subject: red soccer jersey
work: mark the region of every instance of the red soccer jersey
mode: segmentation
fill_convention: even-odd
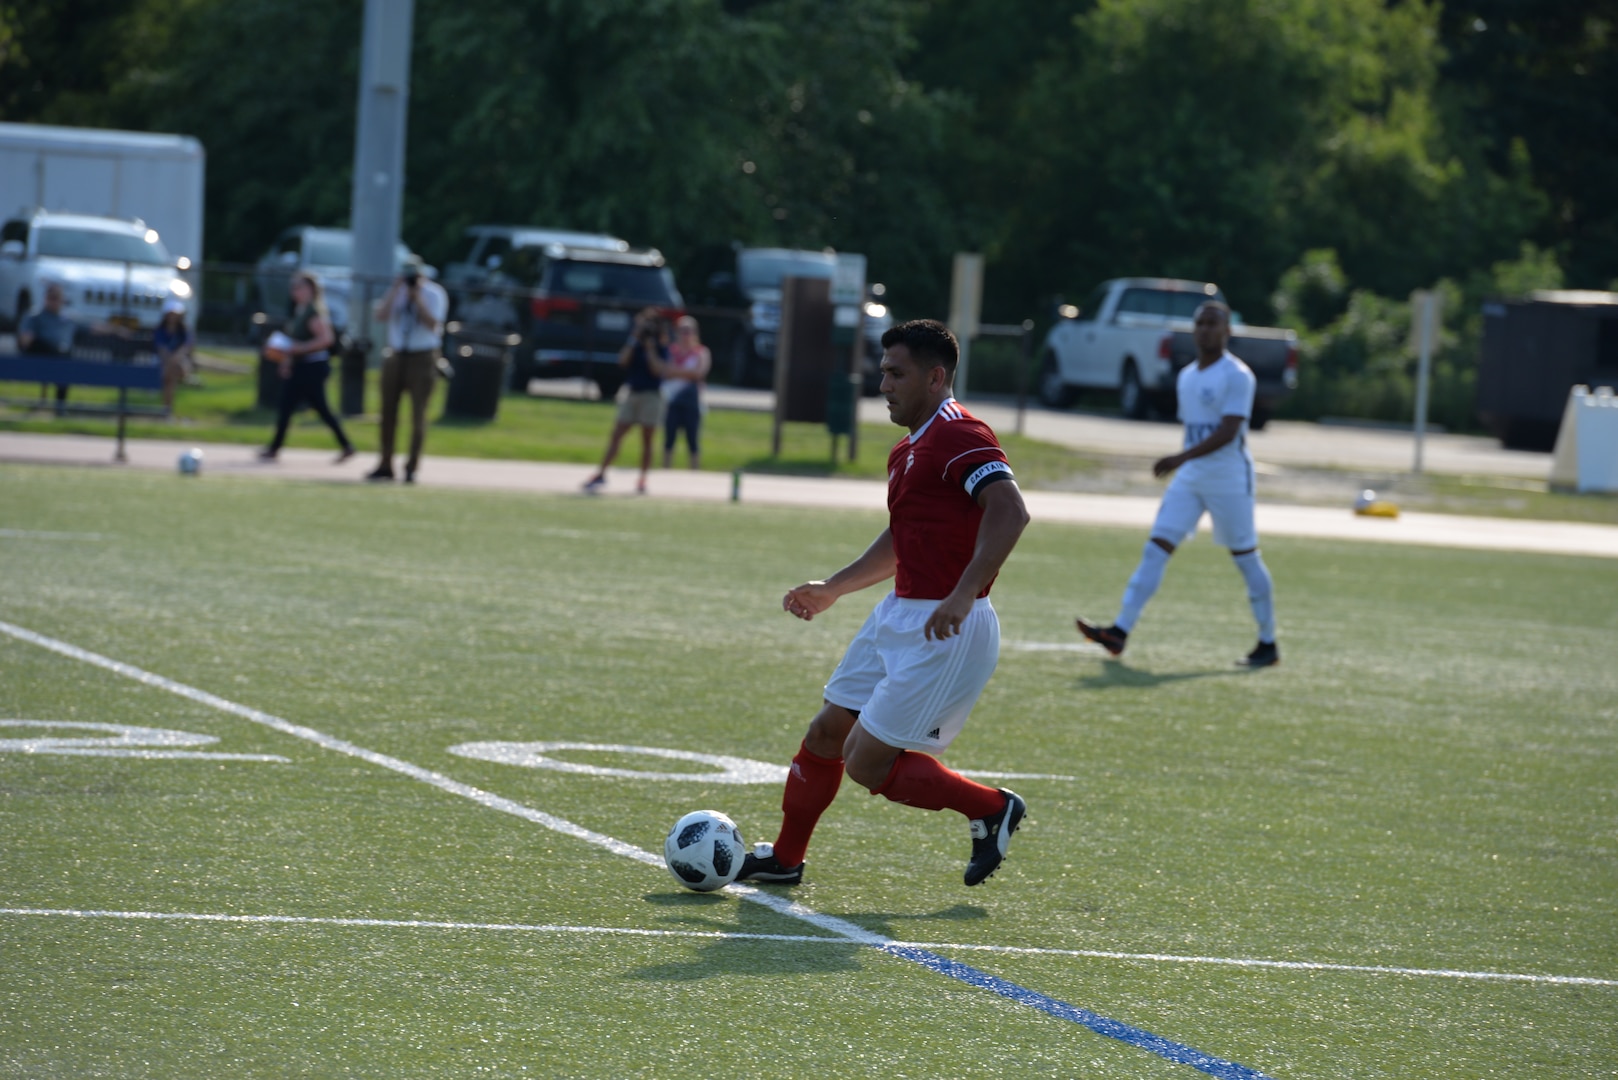
[[[891,532],[897,559],[895,593],[901,598],[942,599],[952,591],[972,557],[983,512],[977,501],[978,493],[989,483],[1012,478],[1010,466],[992,430],[951,398],[918,432],[901,439],[890,453],[888,499]],[[987,584],[979,595],[988,596]]]

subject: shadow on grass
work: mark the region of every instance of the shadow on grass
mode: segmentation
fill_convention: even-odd
[[[430,419],[430,426],[434,428],[456,429],[472,431],[489,428],[496,423],[496,418],[476,418],[442,413],[436,417]]]
[[[858,954],[866,946],[828,935],[824,943],[734,938],[718,938],[702,942],[690,960],[634,968],[624,977],[641,981],[687,982],[725,975],[789,974],[859,970]],[[738,903],[734,896],[678,892],[646,894],[644,900],[675,912],[663,921],[679,924],[680,929],[730,934],[746,933],[769,934],[815,933],[812,927],[783,926],[781,916],[750,902]]]
[[[1104,659],[1098,673],[1082,676],[1076,680],[1075,687],[1084,690],[1128,689],[1150,688],[1185,680],[1212,677],[1238,676],[1251,674],[1254,669],[1234,667],[1181,672],[1158,673],[1132,668],[1115,659]]]
[[[801,457],[787,458],[760,456],[746,460],[741,467],[745,472],[754,474],[816,477],[861,476],[859,472],[846,468],[846,461],[833,462],[829,455],[825,460],[806,459]]]
[[[977,921],[989,918],[986,908],[971,904],[958,903],[950,907],[929,913],[896,914],[888,913],[854,913],[842,917],[873,931],[897,940],[906,940],[913,936],[904,930],[916,928],[907,924],[960,923]]]

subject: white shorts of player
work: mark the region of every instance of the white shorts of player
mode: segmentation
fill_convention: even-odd
[[[999,617],[987,597],[978,599],[956,636],[941,640],[926,640],[923,626],[940,601],[900,598],[890,592],[874,609],[857,634],[825,687],[824,697],[828,702],[859,713],[861,726],[889,746],[940,753],[957,737],[995,668],[999,652]]]
[[[1203,485],[1182,481],[1178,476],[1168,485],[1150,533],[1150,537],[1165,539],[1177,547],[1192,538],[1203,513],[1211,517],[1215,543],[1235,551],[1250,550],[1258,546],[1254,512],[1255,496],[1249,491],[1233,490],[1227,485],[1220,485],[1213,490],[1204,490]]]

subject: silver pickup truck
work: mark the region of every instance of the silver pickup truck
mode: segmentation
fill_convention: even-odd
[[[1046,404],[1059,409],[1069,406],[1082,390],[1115,391],[1124,415],[1136,419],[1148,417],[1154,409],[1174,415],[1177,372],[1196,358],[1190,334],[1195,309],[1206,300],[1225,300],[1213,283],[1163,278],[1112,279],[1099,285],[1082,306],[1064,306],[1059,321],[1047,335],[1040,354],[1039,395]],[[1254,371],[1258,384],[1251,427],[1262,428],[1279,402],[1296,387],[1297,355],[1295,334],[1289,330],[1249,326],[1235,320],[1229,349]]]

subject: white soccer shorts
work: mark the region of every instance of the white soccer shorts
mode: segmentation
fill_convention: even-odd
[[[1150,533],[1150,537],[1165,539],[1177,547],[1192,538],[1203,514],[1207,513],[1212,521],[1214,542],[1233,551],[1244,551],[1258,547],[1254,510],[1255,499],[1252,493],[1239,491],[1204,491],[1189,483],[1180,483],[1177,477],[1166,490]]]
[[[940,601],[900,598],[890,592],[874,609],[857,634],[825,687],[824,697],[828,702],[859,713],[861,726],[889,746],[937,753],[946,749],[963,728],[972,709],[996,667],[999,651],[999,619],[987,597],[977,599],[957,635],[943,640],[926,640],[923,626]]]

